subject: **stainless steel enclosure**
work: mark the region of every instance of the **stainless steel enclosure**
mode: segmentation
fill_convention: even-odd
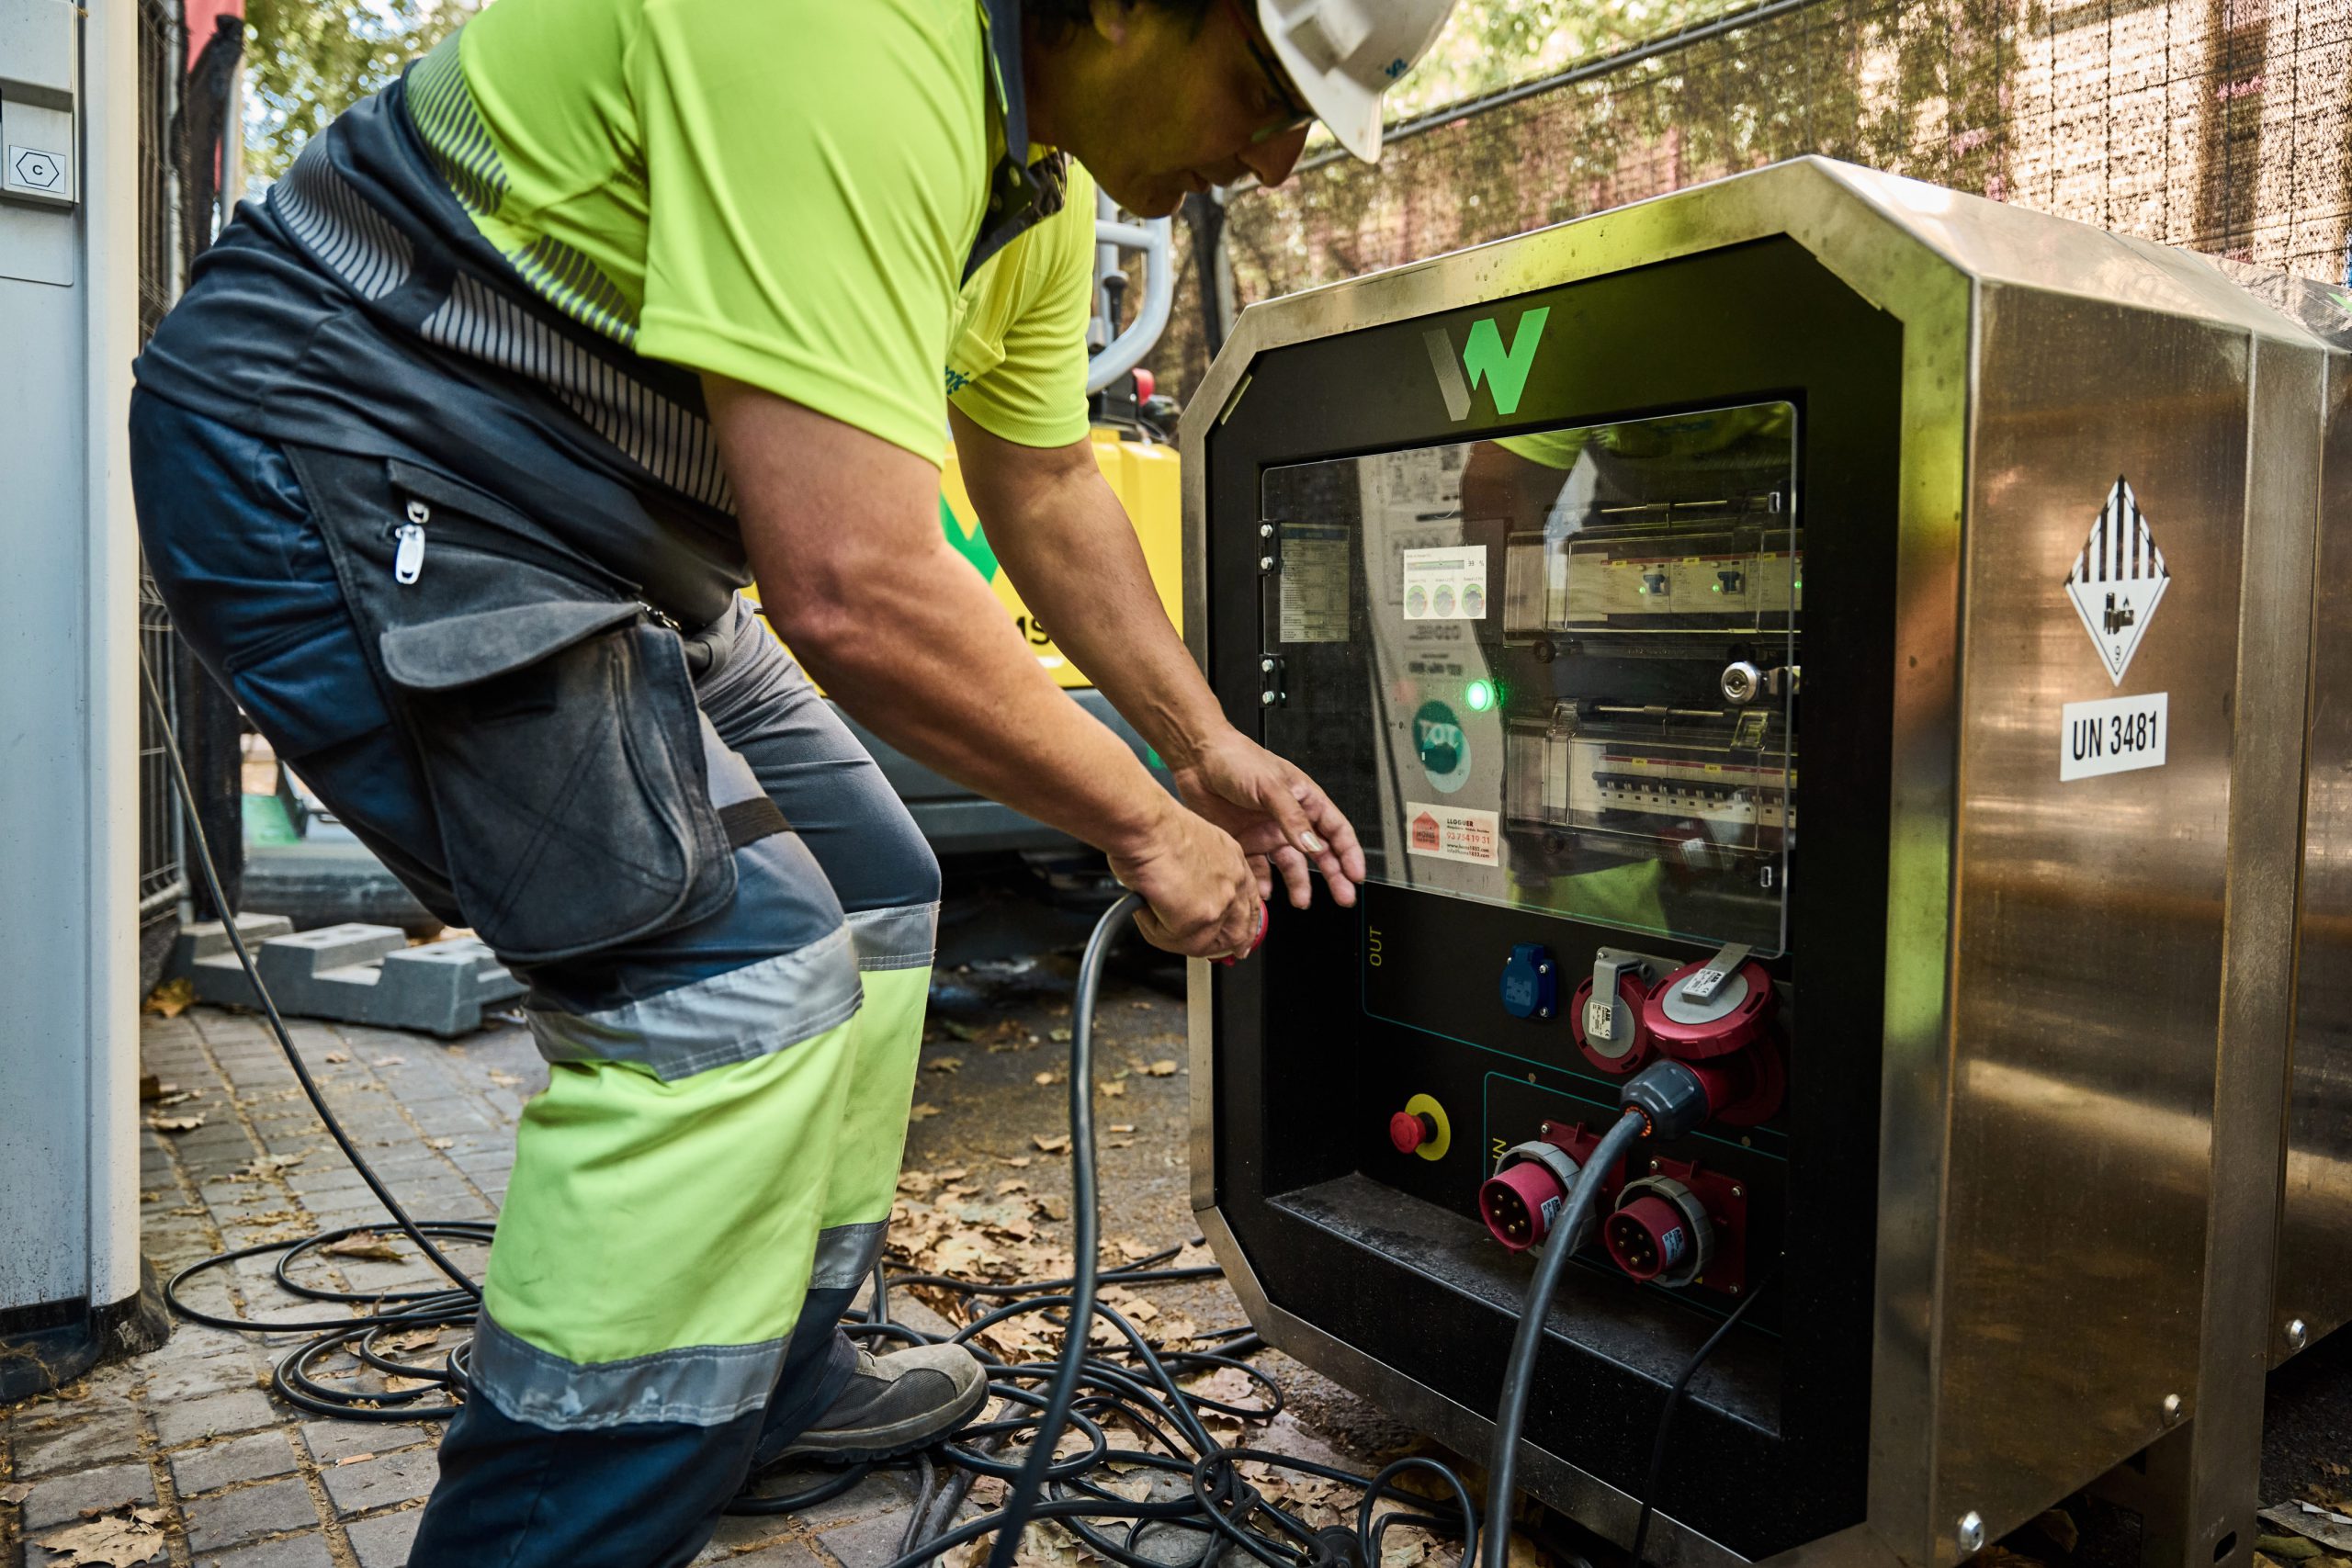
[[[1796,1077],[1834,1072],[1849,1053],[1878,1079],[1878,1124],[1791,1150],[1792,1163],[1848,1161],[1876,1194],[1866,1479],[1848,1525],[1771,1553],[1808,1561],[1951,1564],[2145,1450],[2161,1554],[2194,1566],[2251,1560],[2264,1370],[2290,1349],[2290,1317],[2314,1335],[2352,1313],[2352,1177],[2346,1132],[2352,1065],[2352,699],[2333,674],[2352,660],[2352,538],[2317,536],[2324,490],[2337,517],[2352,517],[2352,449],[2340,301],[2260,298],[2204,258],[1838,164],[1805,159],[1485,247],[1251,308],[1186,413],[1187,633],[1238,723],[1259,722],[1260,626],[1217,610],[1261,571],[1261,517],[1224,505],[1238,434],[1295,418],[1294,400],[1250,395],[1271,356],[1320,342],[1762,243],[1790,242],[1900,329],[1899,478],[1883,516],[1895,566],[1879,588],[1892,638],[1883,727],[1891,822],[1866,908],[1885,908],[1883,1034],[1868,1044],[1800,1033],[1789,1049]],[[1482,1448],[1495,1388],[1406,1375],[1393,1346],[1335,1333],[1266,1278],[1234,1221],[1264,1196],[1262,1162],[1231,1153],[1257,1102],[1230,1089],[1239,1068],[1282,1048],[1253,1019],[1255,981],[1193,965],[1194,1208],[1267,1338],[1463,1449]],[[1525,1468],[1537,1489],[1605,1536],[1628,1538],[1635,1501],[1566,1452],[1531,1451]],[[1530,422],[1400,357],[1396,378],[1427,377],[1428,440],[1514,434]],[[2316,581],[2321,686],[2312,710],[2309,909],[2296,973],[2304,739]],[[1660,1561],[1717,1564],[1743,1555],[1668,1520]],[[2322,1278],[2272,1292],[2281,1229]],[[2120,758],[2106,748],[2161,715],[2162,748]],[[2294,1156],[2285,1150],[2290,1037],[2301,1000]],[[1363,1292],[1396,1264],[1363,1250]]]

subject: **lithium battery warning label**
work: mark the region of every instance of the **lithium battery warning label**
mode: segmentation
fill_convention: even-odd
[[[2119,477],[2064,585],[2114,684],[2120,683],[2170,581],[2168,569],[2130,484]]]
[[[1408,801],[1405,807],[1409,854],[1490,866],[1499,864],[1498,817],[1496,812]]]

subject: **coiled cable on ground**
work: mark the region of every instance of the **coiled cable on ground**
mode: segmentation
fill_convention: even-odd
[[[1053,1520],[1119,1568],[1186,1568],[1186,1560],[1141,1549],[1155,1531],[1186,1532],[1199,1540],[1190,1568],[1206,1568],[1232,1546],[1272,1568],[1350,1568],[1377,1562],[1382,1532],[1398,1523],[1464,1536],[1464,1562],[1475,1557],[1478,1523],[1467,1489],[1453,1470],[1433,1458],[1403,1459],[1371,1475],[1216,1439],[1205,1418],[1269,1419],[1283,1408],[1280,1385],[1245,1359],[1264,1344],[1247,1325],[1194,1337],[1202,1349],[1163,1350],[1097,1294],[1100,1283],[1145,1286],[1220,1277],[1216,1267],[1167,1267],[1179,1247],[1105,1269],[1096,1257],[1098,1180],[1091,1124],[1091,1037],[1103,964],[1124,921],[1140,901],[1129,894],[1106,912],[1085,950],[1073,1011],[1071,1116],[1076,1266],[1069,1279],[1012,1285],[920,1273],[877,1279],[869,1306],[844,1320],[851,1335],[921,1345],[934,1338],[889,1316],[888,1289],[924,1286],[961,1295],[972,1319],[950,1337],[982,1359],[997,1412],[926,1452],[891,1462],[918,1472],[918,1490],[896,1568],[924,1568],[944,1553],[995,1534],[994,1568],[1010,1568],[1020,1534],[1031,1521]],[[448,1288],[358,1292],[303,1280],[297,1268],[347,1239],[383,1232],[369,1224],[227,1250],[182,1268],[164,1288],[172,1311],[194,1323],[233,1331],[308,1334],[275,1363],[272,1387],[289,1405],[333,1419],[412,1422],[448,1418],[463,1396],[465,1346],[431,1361],[406,1360],[387,1339],[471,1325],[481,1290],[436,1244],[487,1245],[490,1222],[413,1219],[351,1142],[302,1060],[233,919],[223,919],[228,937],[271,1031],[315,1114],[401,1235],[451,1282]],[[213,1314],[189,1304],[185,1289],[211,1271],[275,1254],[272,1280],[290,1297],[344,1315],[268,1320]],[[1355,1527],[1316,1528],[1244,1475],[1244,1462],[1360,1488]],[[142,651],[141,671],[205,886],[216,910],[228,907],[166,709]],[[1061,1326],[1063,1348],[1053,1362],[1006,1363],[988,1354],[977,1336],[994,1325],[1034,1314]],[[757,1476],[728,1511],[741,1514],[793,1513],[851,1490],[876,1467],[856,1463],[790,1494],[760,1494]],[[1263,1403],[1245,1407],[1181,1386],[1180,1377],[1235,1368],[1263,1391]],[[1378,1503],[1414,1470],[1435,1475],[1449,1499],[1375,1517]],[[394,1382],[374,1392],[330,1381],[319,1369],[339,1352]],[[957,1522],[975,1482],[988,1477],[1007,1486],[1005,1505]],[[1133,1498],[1112,1483],[1139,1473],[1161,1483]],[[1067,1428],[1086,1439],[1083,1450],[1057,1459],[1054,1452]],[[1113,1330],[1108,1347],[1089,1344],[1093,1324]],[[1114,1442],[1122,1428],[1140,1446]]]

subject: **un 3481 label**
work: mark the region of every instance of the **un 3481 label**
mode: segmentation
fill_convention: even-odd
[[[2064,706],[2060,744],[2061,780],[2065,782],[2165,765],[2168,735],[2168,694],[2158,693],[2070,704]]]

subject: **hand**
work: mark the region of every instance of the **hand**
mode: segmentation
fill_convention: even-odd
[[[1125,886],[1143,897],[1148,907],[1135,916],[1139,931],[1155,946],[1190,957],[1216,958],[1248,950],[1257,937],[1261,913],[1257,880],[1242,850],[1227,833],[1171,800],[1166,802],[1158,820],[1129,848],[1112,850],[1106,854],[1114,877]]]
[[[1279,872],[1294,908],[1306,908],[1312,897],[1312,873],[1320,871],[1337,905],[1351,907],[1365,873],[1363,856],[1352,826],[1310,777],[1284,759],[1263,749],[1229,726],[1170,769],[1178,791],[1187,807],[1232,835],[1250,859],[1261,897],[1272,898],[1274,874]]]

